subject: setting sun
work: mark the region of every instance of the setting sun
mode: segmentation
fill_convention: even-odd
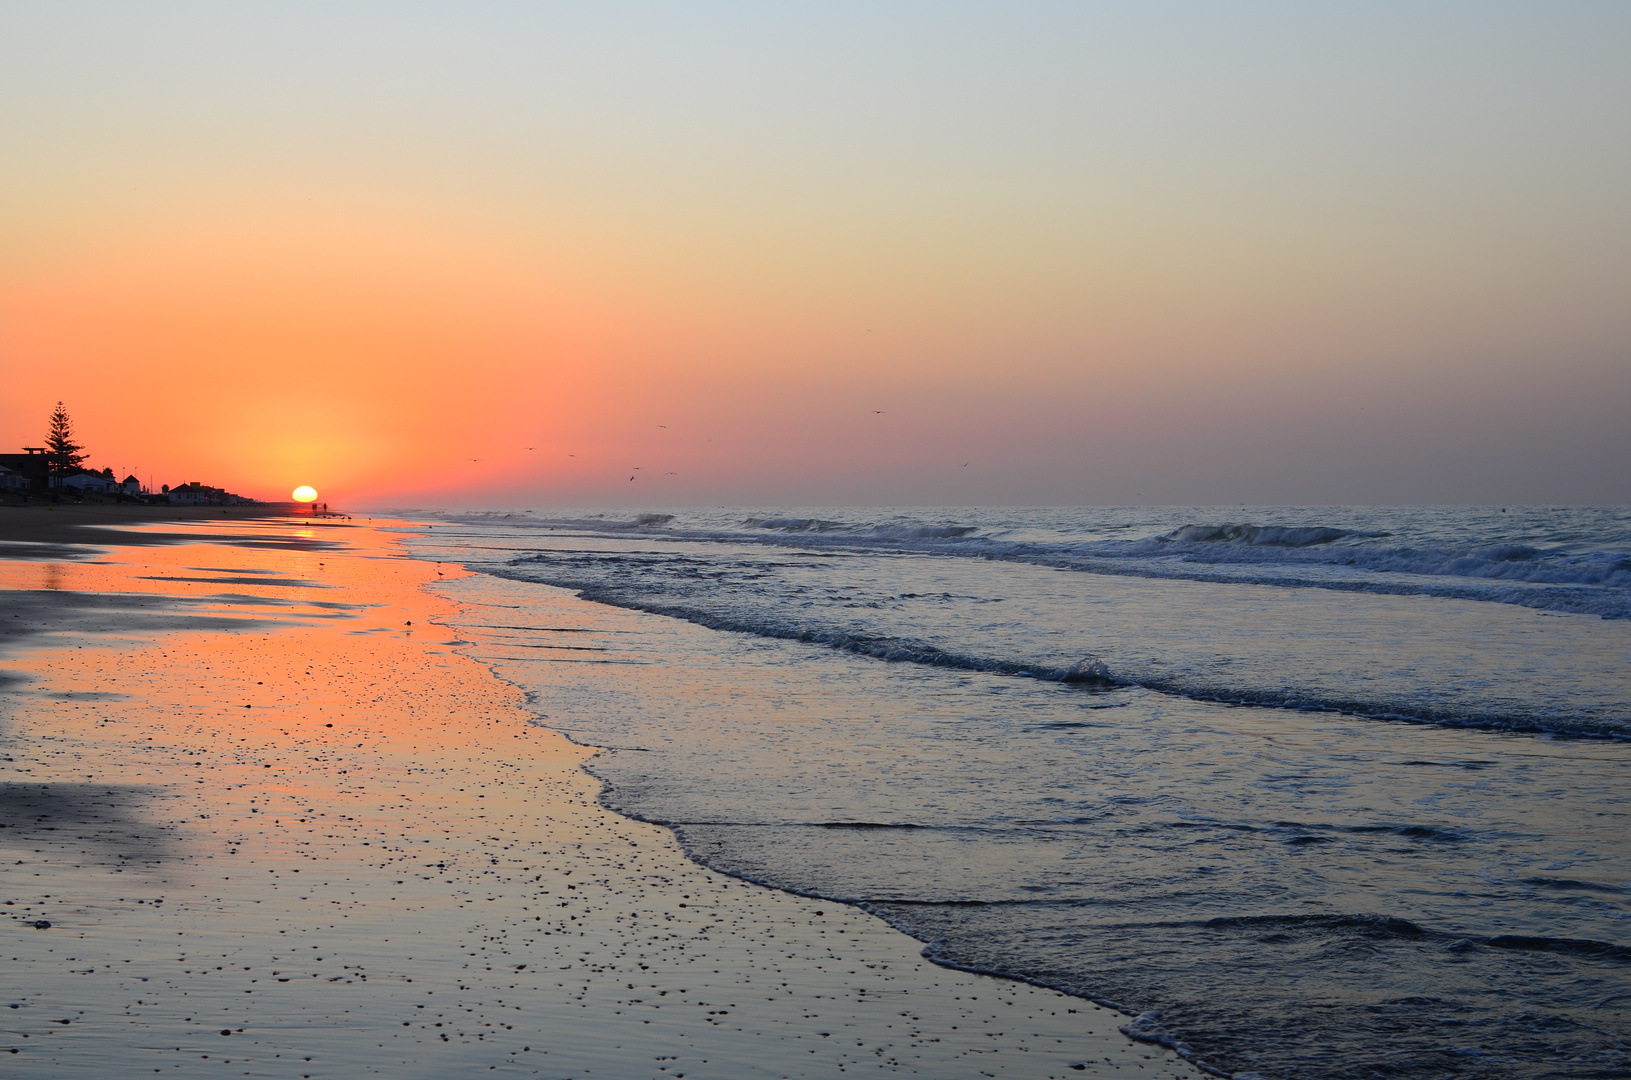
[[[295,501],[309,503],[313,501],[317,498],[317,491],[312,487],[308,485],[303,485],[296,488],[292,493],[292,497]]]

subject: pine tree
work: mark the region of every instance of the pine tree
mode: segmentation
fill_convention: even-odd
[[[74,442],[72,424],[63,404],[60,400],[50,418],[45,450],[52,470],[59,475],[67,473],[81,466],[87,456],[83,451],[83,446]]]

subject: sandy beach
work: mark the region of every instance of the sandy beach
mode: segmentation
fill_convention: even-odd
[[[595,752],[537,724],[512,687],[457,651],[452,604],[424,587],[455,570],[406,558],[395,545],[402,523],[245,517],[216,511],[143,524],[29,510],[1,515],[0,716],[0,905],[6,914],[0,1056],[7,1077],[98,1077],[149,1074],[273,1076],[807,1077],[881,1073],[941,1077],[1198,1076],[1171,1052],[1121,1035],[1126,1016],[1044,989],[932,965],[917,942],[855,908],[783,894],[703,869],[685,858],[668,830],[616,816],[597,804],[600,783],[581,768]]]

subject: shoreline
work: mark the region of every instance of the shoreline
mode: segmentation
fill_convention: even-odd
[[[392,534],[356,523],[324,539],[311,522],[244,514],[229,527],[98,534],[109,556],[53,568],[40,559],[0,558],[0,586],[35,601],[0,645],[4,696],[0,902],[11,947],[0,1046],[13,1076],[105,1076],[145,1056],[159,1070],[310,1077],[367,1071],[432,1076],[477,1069],[518,1076],[838,1076],[862,1070],[928,1076],[1196,1076],[1171,1052],[1120,1035],[1122,1016],[1055,992],[933,965],[918,943],[858,909],[774,891],[704,869],[684,856],[670,830],[619,816],[598,804],[602,784],[582,768],[595,755],[521,710],[518,690],[466,656],[437,622],[456,620],[456,605],[428,590],[437,568],[404,555]],[[222,521],[221,508],[199,508],[198,523]]]
[[[671,827],[702,864],[795,893],[863,903],[946,958],[975,970],[1025,975],[1061,991],[1162,1015],[1132,1031],[1182,1040],[1193,1060],[1238,1074],[1337,1076],[1356,1070],[1431,1069],[1447,1054],[1477,1053],[1500,1076],[1528,1077],[1561,1060],[1611,1065],[1627,1056],[1625,936],[1622,745],[1369,721],[1319,712],[1210,704],[1133,688],[1078,688],[920,663],[930,649],[1063,661],[1085,655],[1267,685],[1327,666],[1327,685],[1343,686],[1359,670],[1403,699],[1478,695],[1572,713],[1622,700],[1627,624],[1430,599],[1354,603],[1348,595],[1140,582],[986,560],[980,551],[900,554],[887,538],[838,557],[797,541],[809,518],[772,519],[794,534],[781,554],[757,543],[764,523],[739,510],[714,509],[648,531],[623,515],[552,514],[546,522],[474,521],[406,539],[414,553],[483,571],[440,588],[479,612],[459,625],[464,648],[528,691],[528,707],[583,742],[610,748],[591,763],[609,808]],[[846,528],[1002,530],[1003,514],[915,515],[844,508],[830,514]],[[1093,512],[1059,512],[1056,532],[1093,536],[1105,522]],[[1415,543],[1410,522],[1375,522],[1389,545]],[[1582,527],[1577,547],[1615,549],[1624,538]],[[1536,1031],[1529,1018],[1543,1008],[1576,1024]],[[653,620],[640,611],[666,610],[690,617]],[[1456,516],[1432,513],[1433,531]]]

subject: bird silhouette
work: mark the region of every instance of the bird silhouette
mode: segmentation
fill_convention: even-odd
[[[635,477],[631,475],[629,479],[630,482],[632,482],[636,479]]]
[[[884,411],[882,410],[873,410],[874,415],[882,415]]]

